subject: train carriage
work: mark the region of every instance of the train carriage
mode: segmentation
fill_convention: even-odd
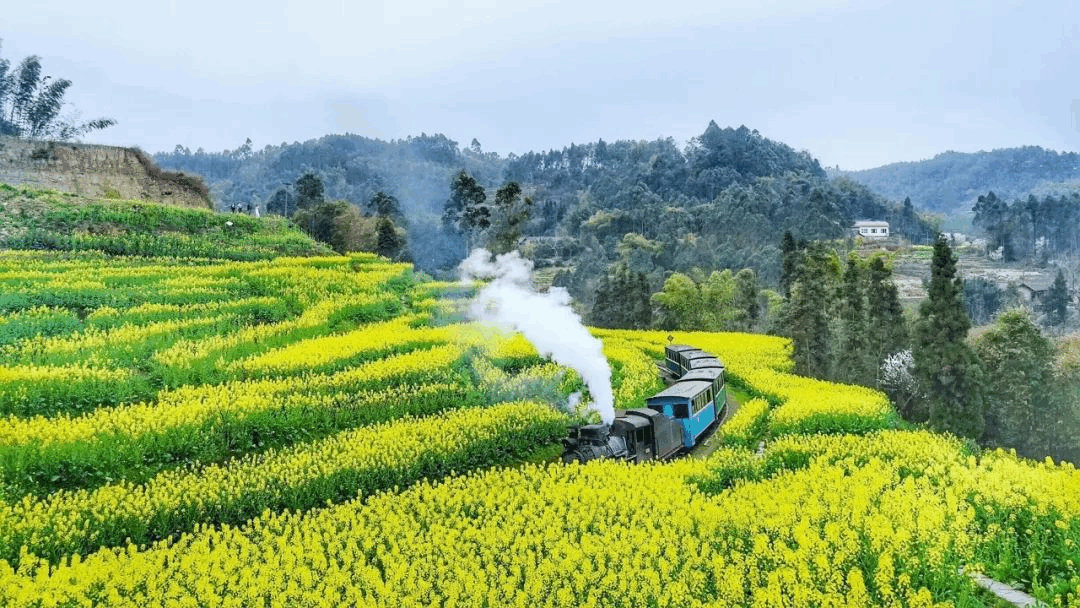
[[[695,357],[687,361],[687,365],[685,369],[685,373],[689,373],[696,370],[712,368],[723,369],[723,365],[718,358],[710,354],[706,353],[704,354],[708,356]]]
[[[676,381],[676,384],[688,382],[703,381],[711,382],[713,386],[714,404],[717,420],[723,419],[727,408],[726,380],[724,367],[721,365],[718,367],[710,367],[692,370],[688,372]]]
[[[693,346],[676,344],[670,344],[665,347],[665,354],[666,366],[669,372],[675,377],[681,377],[685,371],[685,361],[682,356],[682,353],[690,351],[702,352]]]
[[[598,458],[615,458],[638,462],[655,459],[666,459],[695,447],[708,428],[719,421],[726,411],[726,392],[724,366],[715,355],[688,345],[669,344],[665,348],[665,368],[675,380],[671,386],[646,400],[648,407],[617,412],[612,424],[596,424],[572,427],[564,441],[563,462],[584,462]]]
[[[702,380],[677,383],[647,399],[647,404],[650,409],[674,418],[683,428],[683,446],[688,449],[695,447],[701,434],[717,420],[717,410],[714,403],[715,395],[714,382]]]

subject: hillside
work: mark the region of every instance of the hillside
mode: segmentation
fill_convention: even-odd
[[[829,181],[815,158],[745,127],[723,128],[712,122],[682,150],[669,137],[650,141],[602,141],[506,157],[484,152],[477,141],[465,149],[443,135],[427,135],[389,142],[347,134],[254,150],[250,144],[217,154],[180,148],[154,157],[165,168],[202,175],[211,186],[219,205],[256,201],[275,213],[285,213],[291,195],[295,207],[297,179],[309,171],[321,177],[327,198],[348,200],[364,209],[375,192],[384,191],[399,199],[408,221],[410,251],[419,269],[434,273],[454,268],[465,255],[462,235],[444,229],[441,219],[453,174],[465,169],[485,189],[489,206],[498,187],[515,180],[533,201],[530,220],[522,227],[522,251],[540,267],[555,267],[568,273],[561,281],[577,299],[591,301],[598,276],[623,258],[619,244],[631,233],[643,236],[653,253],[635,252],[633,269],[647,274],[654,290],[659,290],[666,272],[751,267],[770,284],[779,278],[779,242],[784,230],[792,230],[798,239],[843,238],[855,219],[887,219],[895,232],[922,243],[930,232],[913,211],[875,194],[862,185],[843,179]]]
[[[0,182],[19,187],[56,190],[84,196],[148,200],[195,208],[211,208],[209,192],[201,180],[179,172],[162,171],[147,155],[137,149],[66,142],[51,142],[0,136]]]
[[[242,214],[220,214],[206,209],[187,208],[141,200],[120,200],[95,198],[47,190],[19,189],[0,183],[0,247],[69,251],[97,250],[108,254],[245,260],[268,259],[282,255],[300,256],[332,253],[327,246],[315,241],[280,217],[255,218]]]
[[[897,163],[860,171],[841,171],[837,173],[867,186],[877,193],[893,200],[902,200],[909,197],[916,207],[946,214],[969,214],[978,196],[992,191],[1004,199],[1025,198],[1031,193],[1039,196],[1074,191],[1080,184],[1080,155],[1074,152],[1063,153],[1034,146],[971,153],[945,152],[927,160]]]
[[[1051,605],[1077,606],[1080,580],[1075,548],[1080,540],[1080,475],[1073,466],[1030,462],[1001,451],[981,453],[949,437],[904,428],[884,395],[873,390],[793,376],[786,339],[746,334],[675,333],[671,338],[716,353],[726,363],[729,382],[751,397],[716,435],[724,447],[707,457],[646,466],[599,460],[582,466],[542,462],[578,415],[562,412],[571,394],[584,388],[577,374],[544,358],[525,339],[460,319],[457,286],[417,281],[410,267],[367,255],[238,261],[0,250],[0,350],[0,605],[11,606],[281,605],[286,606],[823,606],[994,606],[965,572],[979,572],[1021,586]],[[617,407],[633,406],[660,387],[656,366],[668,333],[594,330],[610,363]]]

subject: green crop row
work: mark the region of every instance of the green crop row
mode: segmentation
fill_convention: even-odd
[[[514,462],[536,447],[566,435],[566,417],[545,404],[525,402],[456,411],[420,420],[409,419],[348,431],[311,443],[244,457],[226,464],[163,472],[144,484],[118,483],[90,491],[58,492],[43,500],[28,496],[12,504],[0,505],[0,558],[15,566],[28,553],[55,562],[70,554],[84,555],[101,547],[146,543],[190,531],[202,523],[239,524],[266,511],[305,510],[459,471]]]

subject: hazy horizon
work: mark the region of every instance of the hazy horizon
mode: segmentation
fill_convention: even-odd
[[[439,5],[424,1],[354,4],[337,1],[243,3],[171,2],[150,5],[114,1],[90,5],[67,1],[6,7],[0,55],[14,63],[31,54],[41,55],[44,73],[73,80],[67,99],[86,118],[110,115],[119,125],[86,137],[86,141],[170,152],[176,144],[215,152],[238,147],[250,136],[256,149],[347,132],[387,140],[441,132],[465,147],[476,137],[486,151],[521,154],[598,140],[674,138],[682,145],[714,120],[721,126],[745,126],[818,157],[823,166],[854,170],[930,158],[945,151],[971,152],[1030,145],[1061,151],[1080,150],[1080,85],[1074,81],[1080,49],[1080,9],[1062,0],[1027,6],[1020,2],[965,3],[960,6],[926,2],[777,1],[752,5],[672,2],[660,13],[651,2],[627,2],[615,12],[597,4],[525,0],[510,7],[468,0]]]

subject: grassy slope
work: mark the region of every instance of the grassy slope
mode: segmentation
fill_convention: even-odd
[[[53,191],[14,188],[0,183],[0,247],[17,249],[80,250],[96,250],[119,255],[167,256],[241,260],[268,259],[282,255],[299,256],[333,254],[328,248],[291,226],[282,217],[255,218],[240,214],[222,214],[207,210],[185,208],[145,201],[100,199]]]

